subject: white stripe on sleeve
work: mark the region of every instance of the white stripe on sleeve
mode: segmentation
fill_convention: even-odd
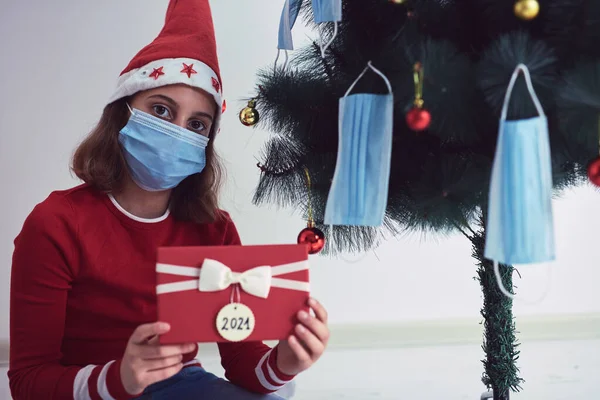
[[[97,366],[93,365],[88,365],[83,368],[79,370],[74,380],[73,393],[74,400],[92,400],[89,393],[88,382],[89,378],[93,370]]]
[[[265,354],[261,359],[255,369],[255,373],[256,373],[258,379],[262,386],[268,390],[274,391],[278,390],[283,386],[281,385],[275,386],[270,383],[265,376],[262,368],[264,363],[265,363],[271,353],[272,350],[271,350]]]
[[[274,371],[269,362],[269,359],[265,361],[266,363],[270,379],[274,382],[278,384],[284,385],[288,383],[288,381],[282,380],[278,378]],[[270,359],[271,354],[269,354],[269,357]]]
[[[103,400],[116,400],[109,393],[106,380],[108,371],[110,367],[114,362],[114,360],[107,363],[102,369],[98,377],[97,387],[98,393]]]

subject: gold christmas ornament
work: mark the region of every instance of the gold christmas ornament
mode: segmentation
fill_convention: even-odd
[[[240,111],[239,118],[241,123],[246,126],[252,126],[259,122],[259,112],[255,109],[256,101],[257,100],[253,99],[248,102],[248,106],[244,108]]]
[[[531,20],[537,17],[539,13],[540,7],[538,0],[518,0],[514,6],[514,12],[517,17],[523,20]]]

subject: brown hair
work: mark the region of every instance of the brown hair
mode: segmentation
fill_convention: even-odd
[[[122,153],[121,146],[118,139],[119,132],[127,123],[129,116],[129,112],[126,105],[127,99],[120,99],[106,106],[97,125],[78,147],[73,156],[71,170],[83,181],[104,192],[112,192],[120,190],[124,181],[128,174],[127,165]],[[218,157],[214,149],[214,130],[210,136],[210,140],[206,149],[206,166],[202,172],[188,177],[181,182],[173,191],[171,198],[171,213],[178,220],[190,221],[198,223],[211,222],[222,215],[218,209],[218,194],[221,186],[223,173]]]

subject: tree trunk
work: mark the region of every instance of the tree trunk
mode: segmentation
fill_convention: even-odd
[[[522,380],[518,375],[519,370],[516,364],[519,354],[512,311],[512,300],[504,295],[499,289],[496,279],[492,262],[484,258],[485,234],[485,222],[482,216],[480,220],[480,230],[472,237],[473,249],[473,256],[477,261],[478,267],[478,279],[481,285],[483,294],[483,306],[481,313],[484,319],[484,341],[482,347],[485,353],[484,366],[484,372],[481,379],[485,385],[493,390],[493,400],[509,400],[510,391],[519,391]],[[513,266],[500,265],[500,273],[504,286],[509,292],[513,294],[512,276]]]
[[[493,396],[494,396],[492,400],[509,400],[510,396],[509,394],[509,390],[505,390],[504,393],[502,393],[494,387],[493,390]]]

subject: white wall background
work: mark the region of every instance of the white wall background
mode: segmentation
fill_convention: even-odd
[[[68,188],[79,183],[70,174],[68,166],[73,149],[96,122],[120,72],[136,52],[154,38],[162,26],[167,0],[88,1],[74,0],[0,0],[0,207],[4,215],[0,228],[0,340],[8,337],[9,282],[13,241],[28,213],[53,190]],[[332,323],[392,322],[427,319],[479,318],[481,299],[479,284],[473,280],[476,271],[468,241],[458,235],[447,238],[409,236],[390,241],[377,250],[378,260],[372,253],[357,263],[314,257],[312,272],[314,294],[328,307]],[[255,158],[268,133],[244,128],[237,119],[237,111],[244,105],[238,100],[252,93],[257,69],[269,65],[274,59],[281,0],[212,0],[225,93],[228,105],[217,147],[227,163],[229,179],[222,206],[231,212],[245,244],[294,242],[305,222],[289,210],[256,207],[251,204],[251,196],[259,176]],[[523,298],[536,299],[545,289],[548,267],[552,268],[551,286],[543,302],[532,305],[516,302],[516,315],[600,313],[600,293],[597,289],[600,273],[597,258],[597,233],[600,226],[600,193],[590,188],[580,188],[569,193],[556,203],[556,223],[559,261],[551,266],[522,267],[518,285]],[[297,46],[306,40],[309,34],[299,22],[294,32]]]

